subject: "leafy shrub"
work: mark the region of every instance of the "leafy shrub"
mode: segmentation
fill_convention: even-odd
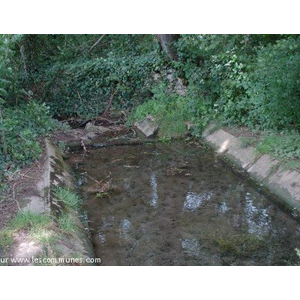
[[[128,109],[138,103],[145,97],[149,97],[150,90],[149,83],[153,72],[159,69],[160,63],[159,57],[154,51],[148,54],[135,57],[130,56],[126,57],[115,57],[111,55],[107,57],[103,57],[81,61],[79,60],[66,64],[57,64],[48,69],[37,78],[41,85],[43,91],[40,96],[46,101],[55,115],[60,117],[74,115],[78,115],[82,117],[91,118],[96,116],[105,110],[111,95],[115,92],[113,101],[113,105],[118,108]]]
[[[7,170],[12,170],[16,167],[20,167],[33,161],[38,158],[41,151],[40,145],[37,140],[40,135],[49,133],[58,127],[58,123],[49,117],[49,108],[45,104],[41,104],[37,102],[31,101],[27,104],[23,104],[17,107],[10,107],[0,106],[0,114],[1,112],[0,125],[1,138],[0,149],[0,163],[1,167],[0,172],[0,182]]]
[[[197,87],[198,91],[211,114],[220,119],[226,124],[234,124],[246,126],[256,129],[300,129],[300,92],[299,88],[300,54],[300,38],[296,36],[280,35],[275,36],[265,35],[252,35],[248,36],[242,35],[186,35],[177,44],[181,61],[175,65],[183,72],[189,83]]]
[[[254,110],[250,113],[251,117],[257,119],[259,125],[264,128],[287,129],[300,129],[300,42],[300,38],[296,37],[278,41],[275,45],[268,45],[258,52],[258,56],[255,64],[253,73],[251,75],[251,84],[249,85],[248,92],[252,103],[254,103]]]

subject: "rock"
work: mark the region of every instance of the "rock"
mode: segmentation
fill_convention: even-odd
[[[136,128],[143,133],[146,137],[150,137],[156,134],[157,131],[159,127],[156,123],[156,122],[153,116],[149,115],[143,120],[135,123]]]
[[[193,122],[188,121],[184,124],[186,124],[186,127],[189,132],[195,125],[196,124],[191,123]]]
[[[92,140],[93,139],[97,136],[96,135],[94,132],[88,132],[85,136],[85,138]]]
[[[106,127],[102,126],[97,126],[91,123],[87,123],[85,127],[85,130],[89,133],[103,134],[104,133],[108,131],[109,131],[111,130]]]

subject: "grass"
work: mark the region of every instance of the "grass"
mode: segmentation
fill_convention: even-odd
[[[240,139],[241,143],[241,147],[244,148],[246,148],[252,146],[256,146],[258,142],[258,139],[255,137],[241,137]]]
[[[20,230],[27,230],[29,233],[29,235],[33,240],[41,242],[42,244],[50,242],[50,236],[54,237],[52,230],[53,222],[52,218],[48,215],[42,214],[38,214],[28,211],[20,211],[17,215],[8,225],[7,227],[3,229],[0,233],[0,247],[2,248],[8,246],[12,244],[14,240],[13,235]]]
[[[13,230],[17,231],[21,229],[31,229],[33,230],[47,227],[52,224],[52,220],[49,215],[41,214],[37,214],[33,212],[28,211],[22,212],[22,211],[18,213],[18,215],[11,221],[10,226]]]
[[[65,233],[70,234],[74,233],[76,230],[77,226],[72,217],[66,214],[63,214],[59,219],[59,225],[60,229],[64,231]]]
[[[56,200],[61,202],[68,208],[76,209],[80,207],[81,201],[80,197],[72,190],[70,189],[66,189],[59,187],[57,187],[54,192],[54,193]]]
[[[139,121],[145,118],[149,115],[152,115],[156,120],[159,126],[159,136],[171,137],[172,136],[177,137],[183,135],[186,131],[186,121],[191,121],[188,112],[187,107],[187,103],[188,99],[175,93],[168,92],[165,86],[162,85],[157,87],[153,91],[154,93],[153,98],[136,107],[136,108],[131,114],[128,120],[129,125],[135,123],[133,122]]]
[[[292,131],[294,132],[282,133],[273,133],[269,135],[264,137],[262,141],[257,145],[256,150],[260,153],[264,154],[268,154],[282,162],[283,162],[286,168],[295,169],[300,169],[300,136],[298,132]]]
[[[11,230],[5,229],[0,232],[0,248],[1,248],[11,245],[13,242],[13,231]]]
[[[21,231],[25,234],[26,241],[37,243],[42,246],[43,251],[42,255],[46,255],[48,258],[55,257],[56,251],[56,243],[60,240],[70,238],[66,235],[71,235],[75,233],[78,228],[75,218],[67,212],[62,213],[60,217],[56,219],[49,214],[39,214],[29,211],[20,211],[16,216],[0,233],[0,249],[4,251],[4,252],[9,251],[9,246],[14,243],[14,235],[17,236],[18,232]],[[81,203],[79,196],[71,190],[67,189],[57,188],[55,192],[57,199],[65,204],[67,208],[78,208]]]
[[[45,246],[49,246],[55,243],[56,242],[58,237],[54,230],[50,228],[45,228],[41,227],[43,228],[38,228],[32,229],[30,233],[30,237],[34,240],[40,243]]]

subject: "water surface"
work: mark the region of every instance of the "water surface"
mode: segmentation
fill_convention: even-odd
[[[78,183],[86,200],[84,207],[87,212],[96,255],[102,259],[102,265],[282,265],[299,263],[295,248],[300,248],[300,228],[299,223],[277,207],[272,201],[262,194],[247,180],[235,174],[209,150],[196,146],[190,146],[180,141],[168,144],[153,144],[134,146],[121,146],[90,150],[90,154],[84,156],[80,153],[75,154],[67,161],[73,166],[78,178]],[[97,184],[95,180],[105,182],[111,179],[110,190],[107,194],[97,193]]]

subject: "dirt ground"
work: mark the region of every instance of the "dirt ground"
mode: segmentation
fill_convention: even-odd
[[[28,204],[25,198],[29,196],[39,196],[36,184],[40,179],[44,171],[43,169],[45,158],[44,154],[39,159],[29,166],[19,169],[8,177],[6,181],[7,187],[5,191],[0,192],[0,230],[15,216],[20,209]],[[72,129],[65,131],[59,130],[52,135],[51,138],[55,143],[68,143],[68,142],[84,140],[87,133],[83,128],[81,129]],[[107,135],[111,137],[116,137],[123,134],[127,129],[121,125],[117,125],[111,126],[111,124],[104,124],[111,128],[111,130]],[[42,153],[45,153],[45,145],[44,138],[40,138],[40,145],[42,149]]]
[[[31,166],[25,167],[19,170],[12,175],[7,181],[8,189],[4,192],[2,192],[1,197],[2,201],[0,204],[0,230],[16,215],[19,210],[27,204],[25,198],[30,195],[32,196],[35,195],[35,190],[37,194],[36,182],[40,179],[43,172],[44,156],[42,156],[39,160],[35,161]],[[42,145],[44,150],[45,145]]]
[[[225,127],[222,127],[222,129],[229,133],[238,138],[239,137],[253,137],[259,139],[263,138],[262,137],[262,134],[258,132],[255,132],[249,128],[245,127],[229,126]]]

